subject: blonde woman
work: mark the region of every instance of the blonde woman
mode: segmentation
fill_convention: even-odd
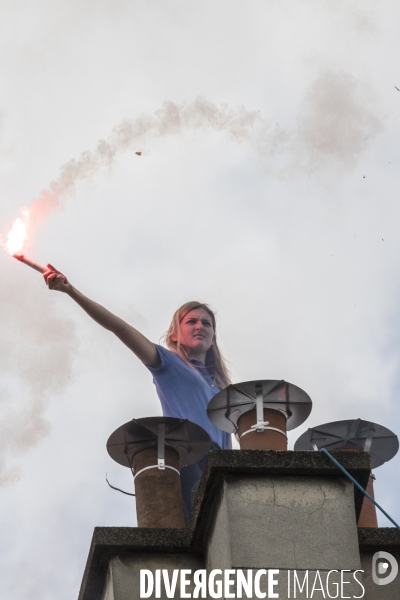
[[[44,278],[49,289],[63,292],[70,296],[96,322],[113,333],[137,356],[153,375],[153,379],[162,407],[164,416],[168,416],[188,419],[199,425],[209,433],[215,447],[226,449],[230,447],[230,435],[216,428],[207,417],[206,409],[209,401],[220,389],[231,383],[226,365],[217,345],[215,315],[208,305],[193,301],[185,304],[176,311],[165,337],[166,348],[153,343],[133,327],[97,303],[85,296],[69,283],[65,276],[49,265],[44,274]],[[188,521],[191,507],[191,490],[196,483],[200,479],[205,459],[195,465],[182,469],[181,478],[185,509],[185,516]]]

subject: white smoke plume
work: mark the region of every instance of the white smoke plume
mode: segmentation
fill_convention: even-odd
[[[0,313],[2,317],[2,333],[0,341],[0,487],[12,484],[18,480],[21,474],[14,466],[16,460],[37,444],[49,431],[49,424],[45,417],[45,412],[50,400],[62,394],[71,376],[73,359],[77,348],[77,339],[74,324],[57,312],[53,297],[39,292],[38,288],[33,287],[29,274],[21,270],[21,275],[17,280],[11,270],[11,261],[5,254],[1,260],[2,275],[8,284],[0,286]]]
[[[72,159],[61,167],[59,176],[30,204],[31,225],[47,216],[56,208],[61,206],[63,198],[74,191],[77,182],[94,177],[100,170],[112,168],[119,155],[131,149],[136,150],[150,140],[180,134],[188,130],[208,129],[228,134],[235,143],[248,141],[264,158],[281,154],[288,158],[286,167],[272,168],[278,176],[301,170],[308,175],[323,171],[337,173],[354,167],[359,156],[382,129],[382,124],[366,87],[352,77],[343,73],[326,72],[320,75],[310,87],[300,107],[296,123],[285,128],[262,119],[260,111],[249,111],[243,107],[232,109],[225,105],[218,106],[201,96],[190,103],[176,104],[167,100],[154,114],[143,114],[134,119],[126,119],[113,129],[109,137],[98,142],[95,149],[83,152],[78,159]]]
[[[318,172],[330,172],[336,175],[354,168],[360,155],[383,128],[382,122],[378,117],[368,88],[353,77],[343,73],[326,72],[319,77],[308,90],[301,106],[293,143],[294,158],[291,167],[302,170],[309,175]]]

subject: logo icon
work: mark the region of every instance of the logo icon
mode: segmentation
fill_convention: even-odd
[[[398,564],[394,556],[389,553],[383,551],[379,551],[374,554],[372,560],[372,577],[375,584],[380,585],[386,585],[392,582],[396,577],[398,573]]]

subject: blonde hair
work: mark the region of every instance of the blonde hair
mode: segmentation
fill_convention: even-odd
[[[180,323],[187,313],[193,310],[202,309],[206,311],[210,316],[214,333],[214,339],[212,345],[206,354],[205,362],[205,366],[217,385],[222,388],[227,387],[231,382],[229,371],[217,344],[216,333],[216,321],[215,314],[208,305],[195,301],[190,301],[181,306],[174,314],[168,330],[163,336],[163,340],[168,349],[176,353],[189,366],[194,369],[187,353],[180,342]],[[172,340],[173,336],[177,341]]]

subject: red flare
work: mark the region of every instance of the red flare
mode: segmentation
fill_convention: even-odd
[[[33,269],[43,274],[47,269],[44,267],[35,262],[28,259],[23,255],[21,254],[15,253],[14,252],[13,257],[20,261],[29,266]]]

